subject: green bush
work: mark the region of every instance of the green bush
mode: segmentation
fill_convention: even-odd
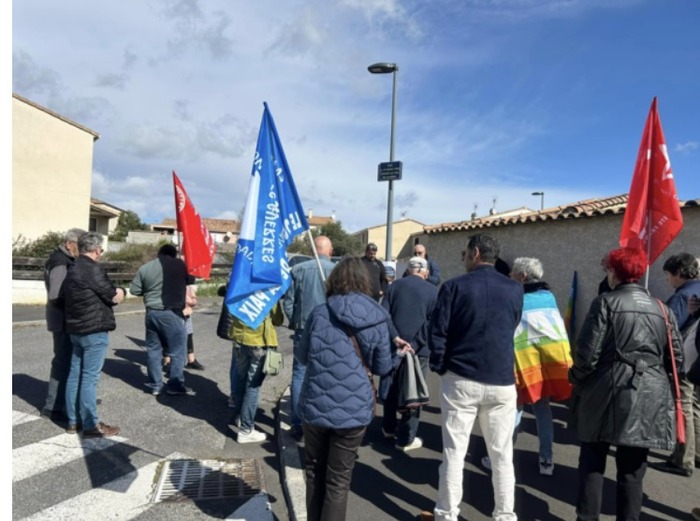
[[[118,251],[113,251],[107,252],[103,255],[102,260],[109,261],[124,262],[128,263],[128,270],[136,272],[140,266],[156,258],[158,250],[162,245],[171,242],[166,239],[164,239],[154,244],[126,244]]]
[[[20,235],[18,238],[13,241],[12,250],[13,257],[31,257],[47,259],[52,252],[63,242],[64,233],[51,231],[32,241],[31,241]]]

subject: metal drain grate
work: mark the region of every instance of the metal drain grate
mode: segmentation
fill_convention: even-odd
[[[265,489],[262,466],[256,458],[219,461],[215,460],[204,460],[200,461],[191,459],[169,460],[164,463],[153,502],[185,500],[183,499],[198,500],[233,498],[253,496]]]

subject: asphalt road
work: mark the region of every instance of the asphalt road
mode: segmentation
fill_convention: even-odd
[[[101,419],[121,426],[126,441],[102,455],[87,452],[67,463],[13,480],[13,518],[53,519],[50,508],[73,501],[80,505],[93,501],[88,492],[111,487],[118,476],[129,476],[176,453],[199,459],[256,458],[261,462],[273,517],[284,521],[291,518],[284,497],[274,433],[277,401],[289,383],[291,370],[291,332],[283,326],[277,330],[286,363],[282,374],[265,380],[257,425],[271,438],[259,446],[238,446],[227,423],[230,415],[226,403],[231,346],[214,335],[221,299],[200,299],[201,305],[194,317],[195,351],[207,370],[187,373],[187,384],[198,392],[197,397],[153,397],[142,392],[145,373],[143,318],[140,302],[124,304],[117,318],[117,330],[110,335],[110,346],[99,389]],[[347,520],[415,520],[419,511],[433,509],[441,454],[438,377],[430,373],[431,404],[424,410],[419,434],[424,440],[424,447],[406,454],[398,451],[380,435],[380,418],[376,418],[369,428],[354,471]],[[521,520],[574,520],[578,448],[567,426],[568,410],[563,404],[554,406],[555,423],[555,470],[553,478],[540,476],[537,469],[537,446],[534,417],[526,411],[515,453],[517,486],[516,510]],[[51,339],[42,322],[43,309],[35,307],[14,307],[13,323],[22,321],[29,325],[13,327],[13,410],[35,418],[44,400],[50,359]],[[644,520],[663,521],[690,519],[688,512],[700,504],[700,469],[691,479],[660,473],[650,469],[645,480]],[[109,510],[112,519],[222,519],[230,515],[243,501],[207,501],[141,505],[132,512],[122,511],[130,505],[126,486]],[[489,520],[493,503],[490,475],[478,465],[486,450],[476,428],[465,464],[462,518],[472,521]],[[62,428],[44,419],[13,425],[13,463],[18,451],[63,434]],[[602,520],[614,520],[614,460],[609,457]],[[261,513],[238,517],[246,519],[264,519]],[[650,460],[657,460],[665,454],[653,451]],[[48,465],[37,458],[36,466]],[[72,519],[90,519],[79,515]]]

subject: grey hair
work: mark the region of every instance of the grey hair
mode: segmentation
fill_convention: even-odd
[[[103,241],[103,237],[100,233],[94,232],[87,232],[80,236],[78,240],[78,246],[80,254],[96,251],[97,249],[102,247]]]
[[[74,242],[77,244],[78,240],[82,235],[86,233],[86,231],[82,229],[76,228],[70,228],[64,235],[63,239],[64,243],[67,242]]]
[[[523,275],[525,278],[525,282],[537,282],[541,280],[543,276],[543,269],[541,261],[535,258],[520,257],[515,259],[513,263],[512,272],[517,275]]]

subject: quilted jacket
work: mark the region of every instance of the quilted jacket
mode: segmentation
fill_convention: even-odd
[[[346,333],[346,328],[354,334],[368,368],[375,374],[384,375],[391,370],[390,336],[389,327],[390,319],[388,313],[369,296],[357,292],[346,295],[334,295],[328,298],[328,302],[315,308],[307,320],[297,354],[300,362],[306,365],[306,373],[300,397],[300,409],[303,422],[326,428],[342,429],[366,426],[372,421],[374,407],[373,390],[367,374],[352,342]]]
[[[74,262],[73,267],[69,270],[61,291],[65,300],[65,330],[70,334],[90,334],[99,332],[112,331],[117,327],[113,311],[114,304],[112,300],[116,294],[116,289],[99,263],[85,255],[80,255]]]

